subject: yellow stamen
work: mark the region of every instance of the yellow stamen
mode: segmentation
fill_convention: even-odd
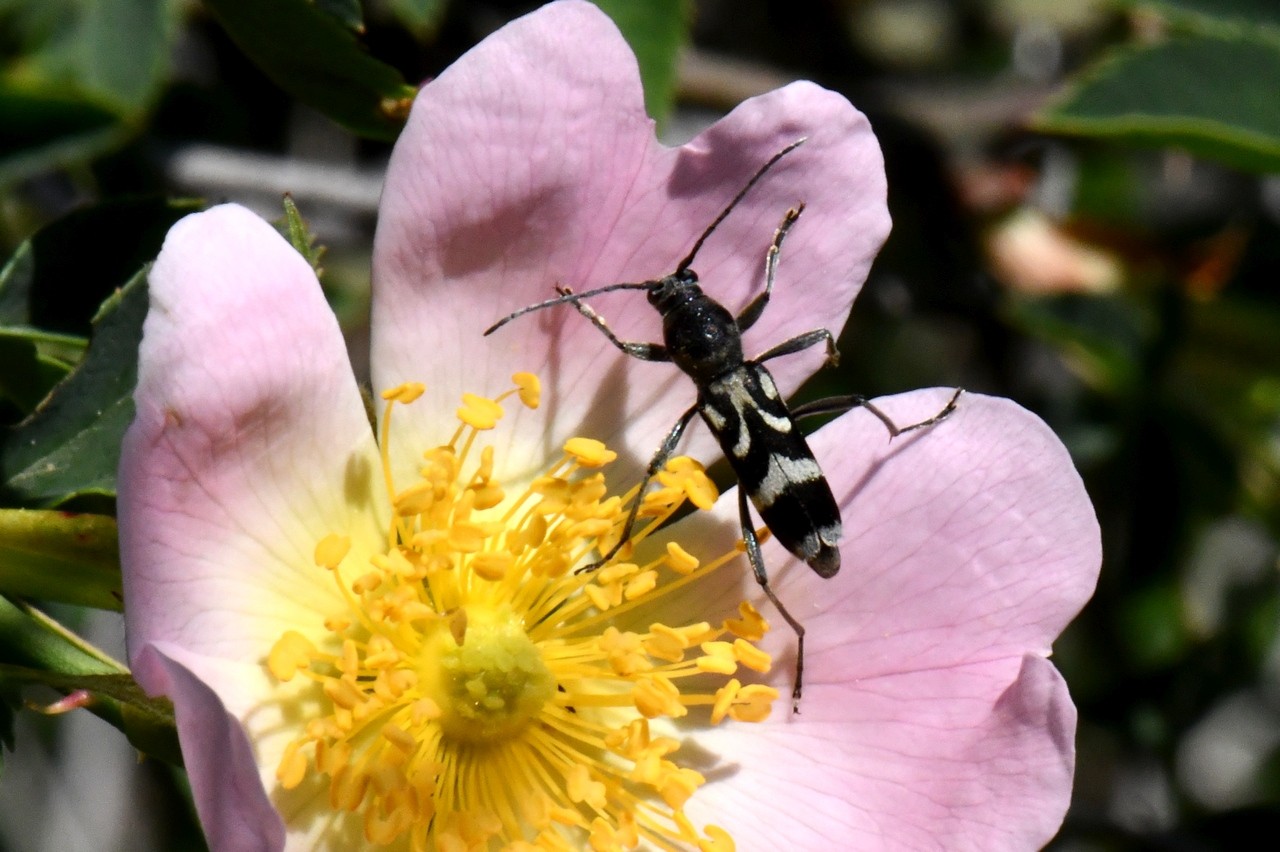
[[[483,431],[493,429],[503,414],[503,410],[500,404],[490,399],[468,393],[463,395],[463,406],[457,410],[457,418],[474,429]]]
[[[350,537],[333,534],[329,534],[322,539],[315,548],[314,561],[317,566],[334,570],[346,556],[350,549],[351,544]]]
[[[539,407],[541,390],[539,378],[531,373],[521,372],[513,375],[512,380],[518,387],[519,398],[524,405],[532,410]]]
[[[642,540],[688,501],[706,509],[718,495],[699,463],[675,458],[658,474],[659,488],[646,495],[610,496],[599,469],[617,456],[597,440],[571,438],[560,461],[527,484],[496,482],[494,448],[477,446],[477,436],[500,422],[503,400],[514,394],[530,409],[539,405],[538,380],[518,372],[513,389],[493,399],[467,394],[456,415],[462,424],[450,443],[424,451],[416,483],[393,483],[389,449],[393,409],[420,398],[424,386],[411,382],[388,391],[380,438],[386,492],[394,515],[382,550],[355,565],[347,532],[328,533],[315,546],[314,561],[335,583],[347,610],[318,615],[315,633],[285,632],[263,662],[278,682],[314,683],[323,710],[310,716],[283,752],[275,774],[282,788],[295,789],[315,774],[326,778],[328,807],[357,818],[367,844],[421,850],[613,850],[646,847],[732,852],[733,840],[717,825],[697,831],[683,810],[707,779],[678,762],[679,742],[651,734],[648,719],[688,717],[693,709],[711,722],[766,719],[778,691],[732,680],[716,690],[710,682],[743,668],[767,672],[771,658],[753,645],[768,626],[747,603],[719,628],[705,622],[677,625],[637,621],[640,610],[735,559],[736,551],[703,563],[674,541],[644,560]],[[592,574],[572,571],[611,549],[636,498],[643,521],[613,559]]]
[[[687,552],[676,542],[668,542],[667,547],[668,558],[666,565],[678,573],[686,575],[691,573],[699,567],[699,560]]]
[[[769,628],[768,623],[749,601],[742,601],[739,606],[739,619],[724,619],[723,628],[735,636],[751,642],[760,641]]]
[[[593,439],[583,438],[572,438],[564,444],[564,451],[575,460],[577,464],[583,467],[599,467],[614,461],[617,457],[615,452],[611,451],[601,442]]]

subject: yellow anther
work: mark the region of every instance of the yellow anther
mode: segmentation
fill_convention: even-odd
[[[274,677],[283,682],[288,682],[295,676],[298,670],[307,668],[316,650],[312,642],[296,631],[288,630],[276,641],[268,655],[267,666]]]
[[[703,471],[698,471],[686,477],[683,484],[685,493],[690,501],[696,507],[704,511],[712,508],[719,497],[719,492],[713,481]]]
[[[493,429],[503,414],[502,406],[494,400],[469,393],[463,393],[463,406],[457,409],[456,415],[459,420],[477,430],[483,431]]]
[[[634,760],[647,748],[650,740],[650,729],[648,719],[638,718],[630,721],[624,726],[609,732],[606,736],[606,745],[620,755]]]
[[[640,573],[628,581],[624,587],[624,598],[629,601],[641,598],[653,591],[657,586],[657,571],[648,570]]]
[[[384,738],[403,753],[410,754],[417,746],[417,741],[412,735],[394,723],[388,723],[383,726],[381,733]]]
[[[571,497],[571,490],[568,483],[562,480],[548,477],[538,479],[529,487],[532,493],[540,495],[542,499],[534,506],[534,511],[541,515],[548,516],[563,513],[568,504]]]
[[[317,566],[332,570],[337,567],[350,551],[351,545],[351,539],[347,536],[330,533],[320,540],[317,544],[314,551],[314,561]]]
[[[679,504],[684,499],[684,491],[678,487],[664,487],[647,492],[642,500],[640,512],[640,516],[663,515],[671,508]]]
[[[595,581],[601,585],[608,585],[620,582],[638,573],[640,569],[637,564],[626,562],[620,562],[604,566],[595,573]]]
[[[451,548],[462,553],[476,553],[484,547],[486,532],[483,528],[475,524],[467,523],[459,523],[454,525],[449,529],[448,543]]]
[[[520,399],[525,406],[531,409],[537,409],[540,403],[540,394],[541,390],[539,378],[534,374],[526,372],[518,372],[512,376],[512,381],[517,385]]]
[[[410,517],[427,513],[436,501],[435,489],[430,482],[422,482],[414,485],[397,494],[394,501],[394,509],[397,515],[403,517]]]
[[[733,645],[727,642],[716,641],[702,643],[701,648],[704,654],[695,661],[699,671],[730,676],[736,672],[738,663],[735,657]]]
[[[742,638],[737,638],[733,644],[733,652],[737,661],[748,668],[761,673],[766,673],[770,670],[772,662],[771,655]]]
[[[353,582],[351,587],[353,592],[358,595],[362,595],[375,590],[382,584],[382,574],[375,571],[364,574]]]
[[[672,765],[661,781],[659,793],[665,802],[674,809],[681,809],[697,789],[705,783],[705,777],[691,768],[678,768]]]
[[[343,642],[341,654],[337,664],[340,671],[354,678],[358,677],[360,670],[360,655],[354,640],[347,637]]]
[[[674,456],[664,465],[664,469],[673,473],[685,473],[693,471],[703,471],[704,467],[700,462],[693,458],[688,456]]]
[[[592,778],[588,767],[584,764],[579,763],[572,766],[566,775],[566,791],[570,800],[575,803],[584,803],[594,807],[601,808],[606,804],[604,784]]]
[[[607,586],[601,586],[594,583],[590,583],[583,587],[583,592],[597,609],[602,612],[606,611],[621,604],[622,600],[622,590],[620,584],[611,584]]]
[[[595,503],[607,494],[607,487],[602,473],[595,473],[572,484],[575,503],[581,504],[588,503]]]
[[[591,539],[601,537],[613,528],[613,521],[606,519],[589,519],[575,523],[568,528],[565,536],[571,539]]]
[[[284,788],[290,790],[295,788],[304,780],[308,765],[307,757],[301,752],[301,741],[294,741],[287,745],[276,771],[276,777]]]
[[[653,666],[642,652],[643,646],[640,638],[636,633],[618,631],[615,627],[609,626],[599,640],[600,648],[605,651],[608,660],[614,672],[621,677],[630,677],[641,672],[651,670]]]
[[[418,382],[407,382],[382,392],[381,396],[383,400],[397,402],[401,404],[409,404],[418,399],[425,392],[425,384]]]
[[[423,453],[424,465],[422,472],[424,478],[431,480],[443,486],[453,482],[458,476],[460,463],[455,448],[449,445],[443,445],[428,450]]]
[[[683,659],[685,650],[690,646],[684,635],[680,632],[662,624],[655,624],[650,626],[650,636],[645,640],[644,645],[646,652],[651,656],[669,662],[678,662]]]
[[[666,544],[667,556],[665,561],[668,567],[679,574],[686,575],[697,569],[700,563],[698,559],[690,554],[676,542],[672,541]]]
[[[742,684],[738,679],[734,678],[725,683],[715,694],[715,699],[712,709],[710,720],[712,725],[718,725],[727,716],[729,711],[742,689]]]
[[[617,453],[610,450],[601,442],[593,439],[575,437],[565,443],[563,449],[566,454],[574,459],[579,466],[590,468],[599,467],[612,462],[617,458]]]
[[[763,722],[769,717],[774,702],[779,696],[778,689],[762,684],[751,684],[742,688],[728,712],[729,717],[739,722]]]
[[[739,619],[724,619],[723,628],[735,636],[751,642],[760,641],[769,629],[769,625],[767,621],[749,601],[743,601],[738,605]]]
[[[699,852],[736,852],[736,846],[731,836],[721,827],[714,825],[708,825],[703,829],[707,839],[699,841]]]
[[[478,576],[485,580],[496,582],[502,580],[515,563],[514,556],[506,552],[497,551],[477,554],[470,562],[471,569]]]
[[[392,641],[383,635],[375,634],[369,639],[365,654],[364,663],[368,666],[378,668],[394,665],[401,661],[402,656]]]
[[[337,706],[350,711],[364,700],[362,694],[354,685],[345,680],[330,679],[325,682],[324,691],[327,697]]]
[[[485,485],[478,488],[474,489],[475,498],[474,503],[474,508],[482,511],[500,505],[505,498],[504,490],[500,487],[495,485]]]
[[[450,537],[450,530],[434,529],[428,529],[413,534],[409,542],[412,547],[420,551],[426,551],[440,544],[448,544]]]
[[[591,824],[591,829],[588,839],[588,843],[592,852],[615,852],[624,848],[614,828],[605,820],[601,817],[596,817]]]
[[[661,675],[644,676],[637,681],[633,690],[633,701],[638,711],[647,718],[655,718],[659,716],[667,716],[673,718],[680,718],[687,714],[687,708],[679,701],[680,693],[678,689],[670,679]]]

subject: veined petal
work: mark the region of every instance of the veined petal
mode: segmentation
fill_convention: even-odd
[[[192,782],[192,792],[209,847],[220,852],[274,852],[284,848],[284,823],[259,782],[255,751],[238,719],[227,710],[208,676],[198,676],[169,654],[182,654],[182,649],[163,643],[145,645],[132,658],[134,676],[154,692],[168,696],[175,704],[184,763]]]
[[[1022,850],[1040,848],[1058,829],[1069,802],[1074,761],[1075,710],[1061,676],[1046,659],[1030,656],[808,688],[802,713],[787,720],[754,727],[726,726],[699,735],[699,744],[733,759],[732,783],[710,783],[690,808],[691,819],[731,813],[739,850],[848,848],[887,850]],[[838,713],[821,714],[821,708],[838,708]]]
[[[501,386],[515,369],[538,372],[553,403],[536,412],[519,412],[518,440],[535,443],[500,455],[510,459],[546,457],[563,433],[588,434],[627,450],[616,474],[629,475],[649,457],[655,441],[694,400],[695,388],[670,365],[640,363],[609,347],[597,330],[567,306],[517,320],[484,340],[481,331],[509,312],[554,296],[557,283],[577,290],[668,275],[753,172],[789,143],[808,137],[754,188],[705,244],[694,265],[708,293],[736,312],[762,289],[765,252],[786,210],[803,201],[809,206],[786,242],[772,305],[746,339],[751,353],[821,325],[838,332],[889,226],[881,154],[865,118],[840,96],[805,82],[750,100],[682,149],[658,145],[644,107],[635,59],[611,22],[590,3],[551,3],[488,39],[423,88],[393,156],[383,198],[374,255],[373,365],[378,388],[419,377],[426,359],[447,399],[479,385]],[[623,292],[593,302],[623,339],[661,340],[659,317],[638,292]],[[821,347],[778,362],[776,376],[788,392],[822,360]],[[710,437],[700,430],[686,447],[705,458],[714,450]],[[444,440],[443,426],[425,422],[419,426],[431,440]]]
[[[227,205],[185,218],[173,227],[149,277],[151,308],[144,328],[134,422],[125,439],[119,481],[121,544],[131,654],[154,642],[169,642],[201,655],[257,665],[284,629],[315,630],[315,614],[335,607],[336,595],[314,564],[314,548],[327,532],[351,535],[356,553],[366,552],[378,538],[385,497],[376,491],[379,459],[336,321],[308,264],[266,223],[243,208]]]
[[[1093,593],[1101,564],[1100,532],[1093,507],[1064,445],[1041,420],[1009,400],[966,393],[952,416],[936,426],[889,441],[883,426],[870,414],[853,410],[811,440],[844,513],[845,535],[841,545],[845,569],[822,595],[827,607],[838,612],[814,639],[815,654],[831,652],[842,661],[831,673],[841,679],[1035,653],[1047,655],[1053,642]],[[953,391],[933,388],[875,402],[899,425],[917,422],[938,413]]]
[[[732,726],[698,734],[698,745],[733,762],[732,782],[712,783],[693,814],[751,813],[733,830],[739,849],[820,848],[834,845],[883,849],[1019,849],[1039,847],[1057,830],[1069,799],[1073,767],[1075,715],[1065,684],[1046,658],[1052,642],[1092,593],[1100,564],[1100,539],[1094,512],[1065,449],[1039,419],[1009,401],[967,393],[952,416],[936,426],[889,441],[883,425],[866,411],[845,414],[809,439],[843,510],[844,532],[841,573],[825,581],[771,540],[764,545],[764,559],[777,595],[806,628],[805,682],[800,714],[779,713],[747,732]],[[722,618],[745,595],[775,627],[760,645],[775,655],[769,682],[786,695],[794,674],[796,639],[758,590],[743,557],[741,571],[717,573],[695,591],[667,602],[669,618],[698,612],[715,621],[707,601],[723,601]],[[740,534],[735,499],[727,493],[711,513],[698,513],[675,525],[670,534],[714,554]],[[901,426],[925,419],[940,411],[953,391],[932,389],[874,401]],[[751,805],[762,799],[772,804],[765,813]]]

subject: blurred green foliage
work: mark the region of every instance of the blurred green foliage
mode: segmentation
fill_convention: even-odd
[[[1080,711],[1077,795],[1058,844],[1063,850],[1226,849],[1280,818],[1280,333],[1280,11],[1272,0],[1165,0],[1108,4],[1091,0],[840,0],[825,4],[600,1],[638,51],[649,113],[679,134],[689,104],[721,111],[756,89],[805,76],[842,91],[870,115],[885,152],[895,229],[841,339],[842,368],[819,375],[807,393],[888,393],[923,385],[957,385],[1011,397],[1041,414],[1070,446],[1104,526],[1105,563],[1097,596],[1056,647]],[[110,608],[118,605],[116,557],[108,539],[82,552],[55,545],[73,510],[96,531],[111,528],[119,438],[130,417],[133,368],[145,303],[145,270],[170,224],[200,203],[172,200],[200,190],[216,198],[245,191],[238,183],[183,177],[184,156],[211,150],[305,160],[318,139],[340,141],[346,165],[377,167],[397,133],[415,81],[427,79],[529,3],[430,0],[205,0],[0,0],[0,242],[9,259],[0,272],[0,742],[9,747],[20,686],[90,690],[102,715],[139,739],[172,743],[166,710],[129,691],[118,670],[62,632],[24,598]],[[324,284],[359,344],[371,214],[315,192],[296,201],[327,251]],[[321,256],[295,207],[281,223],[315,265]]]

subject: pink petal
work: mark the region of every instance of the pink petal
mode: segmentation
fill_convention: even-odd
[[[855,411],[840,419],[840,431],[822,430],[812,443],[844,512],[843,573],[831,584],[805,577],[804,586],[826,585],[820,596],[830,616],[815,624],[813,651],[818,659],[831,654],[830,677],[844,679],[1049,652],[1051,644],[1094,592],[1101,561],[1100,533],[1092,505],[1064,445],[1043,422],[1009,400],[966,394],[952,417],[928,430],[889,441],[882,425],[867,413]],[[939,411],[952,392],[937,388],[876,401],[898,424],[914,423]]]
[[[338,598],[327,575],[313,566],[314,545],[329,531],[353,535],[358,551],[379,537],[376,450],[337,324],[307,263],[267,224],[243,208],[227,205],[182,219],[171,231],[150,276],[151,309],[144,328],[135,419],[126,436],[119,478],[121,545],[130,648],[135,657],[150,643],[169,642],[202,656],[257,665],[285,628],[314,631],[315,613],[334,610]]]
[[[220,852],[267,852],[284,848],[284,824],[258,781],[258,769],[252,747],[239,721],[231,715],[210,686],[155,645],[146,645],[133,657],[134,675],[153,692],[169,696],[175,704],[180,742],[197,809],[210,849]]]
[[[845,514],[844,564],[838,576],[824,581],[772,541],[765,545],[765,560],[778,595],[806,628],[805,688],[800,715],[789,714],[784,698],[765,725],[728,725],[697,737],[698,748],[732,763],[733,771],[694,798],[699,818],[728,827],[742,848],[1033,849],[1051,838],[1064,815],[1071,788],[1075,716],[1064,683],[1046,660],[1052,641],[1091,595],[1100,565],[1099,532],[1089,499],[1062,444],[1039,419],[1007,400],[967,394],[952,417],[930,429],[889,442],[883,425],[863,410],[844,414],[810,440]],[[764,645],[776,654],[770,681],[786,695],[793,681],[795,638],[758,591],[744,560],[663,606],[663,621],[718,616],[708,601],[719,601],[726,614],[742,596],[750,597],[775,626]],[[710,514],[697,514],[676,525],[670,536],[706,555],[722,552],[739,536],[735,495],[731,491]],[[899,425],[915,422],[941,410],[952,391],[934,388],[876,401]]]
[[[1022,850],[1039,848],[1056,833],[1069,801],[1074,763],[1075,710],[1059,673],[1042,657],[1032,655],[938,671],[886,676],[869,681],[817,687],[806,698],[806,711],[786,724],[728,725],[698,736],[698,745],[726,760],[719,777],[696,794],[688,811],[695,824],[714,822],[731,831],[740,849]],[[832,721],[816,722],[807,711],[815,704],[841,708]]]
[[[687,146],[672,150],[657,144],[643,105],[635,59],[610,21],[591,4],[573,1],[550,4],[496,33],[423,88],[389,166],[375,248],[374,381],[379,388],[419,378],[451,403],[464,391],[497,393],[517,369],[537,372],[547,385],[549,403],[541,412],[520,414],[512,448],[533,460],[555,450],[571,432],[600,438],[631,452],[620,465],[633,470],[644,462],[677,415],[694,401],[695,387],[670,365],[639,363],[622,355],[570,307],[522,318],[485,339],[482,330],[511,311],[553,296],[556,283],[579,289],[669,274],[716,215],[767,159],[802,136],[809,141],[778,164],[709,239],[694,265],[709,293],[736,311],[762,288],[765,251],[786,209],[804,200],[809,206],[785,245],[773,304],[747,338],[749,355],[816,326],[838,331],[888,229],[882,160],[866,119],[841,96],[803,82],[749,101]],[[600,297],[597,306],[624,339],[661,340],[659,319],[639,292]],[[780,385],[790,390],[822,360],[820,346],[776,363]],[[437,442],[449,437],[451,422],[428,422],[425,410],[413,430]],[[707,456],[713,442],[698,429],[689,446]],[[507,472],[528,473],[514,460]]]

